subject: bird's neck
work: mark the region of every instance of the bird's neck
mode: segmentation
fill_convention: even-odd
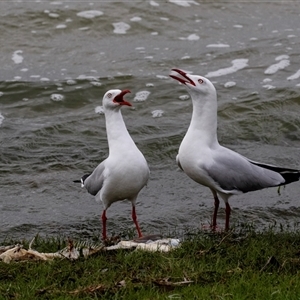
[[[198,96],[192,96],[193,106],[193,111],[191,120],[187,135],[192,134],[192,138],[197,140],[204,144],[210,146],[218,142],[217,137],[217,100],[213,98],[205,99],[205,98],[200,100],[196,98]]]
[[[131,137],[128,132],[125,124],[120,110],[115,111],[109,110],[105,112],[106,128],[107,135],[109,147],[109,151],[110,153],[114,151],[114,150],[119,151],[123,147],[121,146],[126,147],[130,144],[134,144],[134,143]]]

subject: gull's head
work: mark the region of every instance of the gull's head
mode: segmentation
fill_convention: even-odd
[[[128,102],[124,99],[124,95],[131,92],[128,90],[124,90],[114,89],[106,92],[103,98],[103,102],[102,100],[104,110],[105,109],[108,109],[113,110],[119,108],[124,105],[128,106],[132,106],[131,103]]]
[[[187,87],[188,92],[192,95],[211,96],[216,95],[216,91],[214,85],[206,78],[202,76],[190,74],[182,70],[178,69],[172,69],[172,70],[169,76],[174,79],[178,81]]]

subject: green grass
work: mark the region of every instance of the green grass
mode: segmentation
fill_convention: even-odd
[[[75,261],[61,260],[42,262],[14,262],[7,264],[0,262],[0,299],[152,299],[293,299],[300,299],[300,232],[277,232],[270,230],[263,232],[256,232],[252,229],[243,231],[218,234],[204,233],[186,233],[181,247],[169,253],[153,253],[140,251],[122,250],[103,252],[98,253],[86,259],[80,259]],[[65,246],[61,239],[37,239],[33,248],[42,252],[57,251]]]

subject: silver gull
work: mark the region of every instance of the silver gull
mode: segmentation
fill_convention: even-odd
[[[146,185],[149,177],[149,169],[146,160],[132,139],[128,132],[120,110],[122,106],[132,106],[122,97],[131,91],[125,90],[114,89],[106,92],[103,98],[103,106],[106,123],[106,127],[109,150],[109,154],[107,158],[99,164],[91,174],[86,174],[79,180],[73,182],[82,182],[82,187],[86,188],[88,192],[96,197],[96,201],[102,201],[104,208],[102,215],[102,236],[103,240],[107,240],[106,227],[106,211],[114,202],[128,199],[132,204],[132,218],[137,230],[140,239],[142,235],[137,219],[135,207],[137,197],[142,188]]]
[[[180,145],[178,154],[176,158],[177,163],[182,170],[192,179],[198,183],[210,188],[214,198],[214,210],[212,222],[212,227],[215,231],[217,224],[217,214],[219,206],[219,196],[224,200],[226,216],[225,225],[225,230],[229,230],[229,222],[231,209],[228,200],[230,196],[271,187],[285,185],[299,180],[300,174],[299,170],[274,166],[253,161],[219,144],[217,136],[217,94],[214,85],[206,78],[201,76],[189,74],[182,70],[178,69],[172,69],[170,76],[184,85],[187,89],[191,97],[193,106],[193,111],[191,121],[186,134]]]

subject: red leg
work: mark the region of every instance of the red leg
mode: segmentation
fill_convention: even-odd
[[[107,239],[106,230],[106,221],[107,219],[106,214],[106,210],[103,210],[102,217],[102,237],[104,241]]]
[[[139,237],[142,237],[142,235],[137,219],[135,208],[134,204],[132,207],[132,217],[133,221],[135,224],[136,228],[138,232]]]
[[[230,206],[228,202],[225,203],[226,207],[225,210],[226,214],[225,227],[226,232],[228,229],[229,231],[229,222],[231,210]]]
[[[219,207],[219,204],[220,202],[218,198],[217,194],[213,189],[212,191],[214,198],[214,211],[213,215],[212,226],[213,230],[215,230],[217,226],[217,215]]]

